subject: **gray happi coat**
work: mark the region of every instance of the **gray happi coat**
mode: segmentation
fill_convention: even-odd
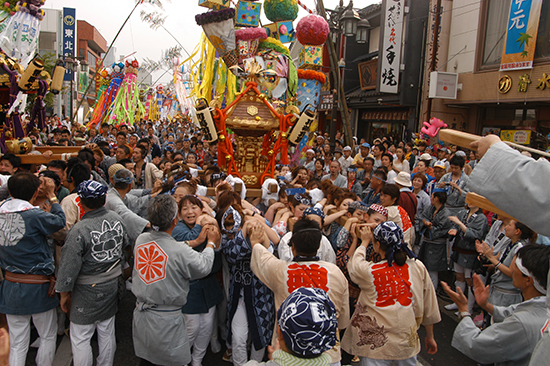
[[[210,273],[214,259],[214,252],[211,247],[207,247],[200,253],[194,250],[184,242],[178,242],[166,232],[149,232],[138,236],[134,250],[134,262],[132,290],[137,299],[133,320],[133,339],[136,356],[158,365],[173,366],[185,365],[191,361],[186,325],[182,308],[186,303],[189,290],[189,281],[202,278]]]
[[[61,292],[72,292],[70,317],[72,323],[85,325],[106,320],[114,316],[117,310],[118,279],[122,274],[123,250],[130,243],[121,216],[102,207],[85,214],[80,221],[75,224],[68,233],[62,251],[61,262],[57,278],[56,291]]]

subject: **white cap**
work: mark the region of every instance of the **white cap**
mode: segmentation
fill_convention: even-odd
[[[420,157],[419,161],[420,160],[423,161],[427,161],[432,160],[432,156],[431,155],[427,153],[423,153]]]
[[[345,146],[343,150],[344,151],[351,151],[352,150],[350,146]]]
[[[315,151],[313,149],[309,149],[305,152],[308,153],[316,154],[315,153]]]

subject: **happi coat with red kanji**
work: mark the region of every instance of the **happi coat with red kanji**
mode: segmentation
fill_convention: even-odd
[[[420,343],[417,331],[420,325],[431,325],[439,322],[441,318],[434,289],[425,266],[418,260],[408,259],[402,267],[394,264],[390,267],[385,259],[379,262],[370,262],[365,259],[367,249],[361,245],[355,252],[348,264],[348,270],[351,278],[361,289],[356,309],[351,319],[351,324],[346,331],[342,341],[342,349],[351,354],[375,359],[394,360],[404,360],[414,356],[420,352]]]
[[[273,291],[275,299],[275,305],[277,312],[283,302],[296,288],[311,287],[319,288],[325,291],[335,306],[339,329],[345,329],[349,324],[349,302],[348,283],[342,272],[335,264],[323,261],[292,261],[288,262],[278,259],[267,249],[262,245],[255,245],[253,248],[250,266],[255,275],[268,287]],[[339,362],[341,358],[339,336],[338,341],[332,349],[326,352],[331,356],[332,363]]]

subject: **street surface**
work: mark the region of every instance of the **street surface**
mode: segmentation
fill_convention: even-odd
[[[426,353],[424,345],[425,330],[421,327],[419,333],[422,346],[422,350],[418,359],[418,366],[451,366],[455,365],[466,366],[474,366],[478,364],[451,347],[452,335],[459,319],[452,312],[448,311],[442,307],[450,302],[438,297],[442,317],[442,321],[433,327],[438,345],[438,353],[432,356]],[[114,362],[114,366],[139,366],[139,360],[135,355],[132,340],[132,315],[135,302],[135,298],[129,290],[119,307],[119,312],[116,317],[116,323],[117,349]],[[54,366],[72,366],[72,357],[70,349],[70,339],[66,336],[58,336],[58,346]],[[203,361],[203,366],[231,366],[231,363],[223,361],[222,357],[225,347],[218,354],[214,354],[209,350]],[[26,366],[35,366],[36,348],[31,348],[26,361]],[[341,365],[357,365],[351,363],[351,357],[346,354]],[[95,356],[97,354],[97,341],[95,335],[92,342]],[[35,341],[37,335],[33,328],[33,333],[31,337],[31,343]]]

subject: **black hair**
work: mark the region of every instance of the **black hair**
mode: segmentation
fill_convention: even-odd
[[[9,180],[7,184],[9,193],[13,198],[27,201],[31,200],[41,184],[41,180],[33,174],[26,172],[22,172],[12,176]]]
[[[10,153],[6,153],[8,154],[4,154],[0,159],[0,161],[5,160],[9,161],[10,164],[15,168],[17,168],[21,166],[21,159],[20,157]]]
[[[396,184],[387,184],[381,189],[381,193],[389,195],[391,198],[395,198],[394,206],[399,204],[400,192],[400,191]]]
[[[383,155],[382,153],[382,157],[388,157],[388,158],[391,164],[393,161],[393,155],[388,153],[384,153]]]
[[[122,131],[118,131],[116,136],[119,137],[117,136],[122,136],[126,138],[127,138],[127,136],[126,132]]]
[[[383,170],[379,168],[374,171],[373,175],[377,176],[377,177],[382,179],[384,182],[387,181],[387,173]]]
[[[106,194],[96,198],[88,198],[80,197],[81,203],[88,208],[92,210],[94,210],[100,208],[104,206],[106,201]]]
[[[58,190],[61,185],[61,179],[58,174],[50,170],[44,170],[39,173],[39,176],[42,176],[50,178],[54,181],[56,189],[56,191]]]
[[[382,154],[384,154],[386,151],[386,147],[381,143],[379,144],[374,145],[379,148]]]
[[[537,234],[527,226],[524,224],[520,222],[514,220],[516,228],[520,230],[521,232],[520,239],[527,240],[531,240],[529,241],[535,242],[537,238]]]
[[[292,233],[291,244],[295,249],[297,255],[312,256],[316,255],[322,239],[322,234],[321,229],[318,223],[314,221],[306,219],[299,219],[294,225]]]
[[[368,160],[372,162],[372,163],[374,167],[375,159],[369,156],[369,157],[364,158],[363,161],[364,162],[366,160]]]
[[[88,162],[92,168],[93,167],[94,167],[96,163],[93,153],[93,151],[87,148],[83,148],[85,149],[82,149],[78,152],[77,157],[83,162]]]
[[[125,155],[129,155],[130,153],[130,148],[126,145],[122,145],[117,147],[117,148],[124,150]]]
[[[146,137],[139,139],[137,143],[138,145],[140,144],[144,144],[144,143],[148,145],[149,145],[150,141],[150,139]]]
[[[141,156],[142,159],[146,157],[147,155],[147,150],[148,150],[146,146],[142,143],[138,143],[134,149],[139,148],[141,152],[140,156]]]
[[[462,169],[464,167],[465,163],[465,158],[461,156],[457,156],[456,154],[449,160],[450,165],[453,165],[458,166]]]
[[[103,146],[98,148],[103,152],[104,156],[110,156],[111,151],[110,150],[108,147]]]
[[[433,193],[434,198],[437,198],[441,204],[445,204],[447,199],[447,195],[446,192],[438,191]]]
[[[550,250],[550,246],[534,244],[524,246],[518,252],[516,257],[521,258],[523,266],[532,274],[542,287],[547,288],[548,281],[547,283],[549,268]]]
[[[91,173],[90,169],[87,165],[83,163],[81,159],[77,158],[72,158],[68,161],[67,168],[67,182],[73,183],[76,188],[81,182],[90,179],[90,175]]]
[[[183,206],[184,202],[188,202],[202,208],[203,207],[202,202],[197,196],[193,195],[187,195],[183,197],[182,197],[178,205],[178,212],[180,212]]]
[[[67,167],[67,162],[63,160],[51,160],[53,161],[49,161],[47,165],[47,168],[51,168],[49,167],[60,169],[64,171]]]
[[[98,147],[103,148],[101,147],[105,147],[109,148],[109,143],[107,141],[103,140],[101,141],[99,141],[96,143]]]
[[[315,162],[315,164],[318,160],[321,164],[323,168],[325,166],[325,162],[324,159],[317,159],[316,158]]]

